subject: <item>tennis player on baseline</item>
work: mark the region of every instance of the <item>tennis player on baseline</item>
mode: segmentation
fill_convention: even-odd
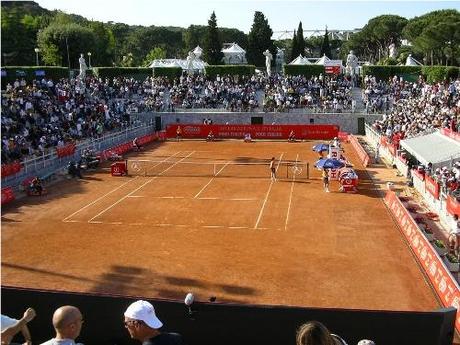
[[[275,157],[272,157],[270,161],[270,166],[269,164],[270,170],[270,176],[272,181],[276,181],[276,174],[275,161]]]

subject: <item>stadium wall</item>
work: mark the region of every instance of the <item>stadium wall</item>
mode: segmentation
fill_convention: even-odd
[[[213,303],[194,303],[192,307],[194,312],[191,317],[183,301],[150,300],[155,306],[158,315],[165,325],[165,331],[173,331],[181,333],[189,345],[206,345],[263,344],[268,345],[295,344],[295,331],[303,323],[310,320],[317,320],[324,323],[333,332],[342,336],[350,344],[355,344],[362,338],[372,339],[378,344],[393,344],[443,345],[452,344],[455,315],[455,309],[451,308],[428,312],[381,311],[334,309],[289,307],[285,306],[259,306]],[[120,345],[137,344],[129,336],[123,324],[123,313],[127,306],[137,298],[133,297],[108,296],[20,289],[2,286],[2,313],[19,319],[26,307],[35,307],[38,316],[29,325],[34,343],[40,343],[52,337],[54,333],[51,323],[52,314],[57,307],[64,305],[75,305],[82,311],[85,321],[78,341],[88,345]]]
[[[151,112],[131,114],[132,118],[136,117],[140,121],[145,122],[154,121],[156,117],[161,119],[161,128],[155,128],[159,130],[165,129],[167,125],[184,123],[191,124],[203,124],[204,119],[211,119],[214,124],[241,124],[243,125],[252,124],[256,121],[261,124],[290,124],[288,125],[301,124],[330,125],[339,125],[340,131],[355,134],[364,134],[364,128],[360,131],[359,123],[364,122],[369,123],[381,118],[382,114],[344,113],[299,113],[295,112],[287,113],[240,112],[191,112],[163,112],[157,113]]]

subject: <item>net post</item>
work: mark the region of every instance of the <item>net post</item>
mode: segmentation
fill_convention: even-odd
[[[307,178],[309,181],[310,178],[309,176],[310,172],[309,167],[309,163],[308,161],[306,165],[307,173]]]

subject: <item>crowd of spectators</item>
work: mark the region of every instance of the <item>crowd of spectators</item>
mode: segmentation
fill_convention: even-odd
[[[441,128],[448,128],[455,132],[460,130],[460,79],[453,81],[446,81],[442,83],[429,84],[421,77],[415,82],[408,82],[394,76],[388,83],[376,82],[374,77],[367,77],[363,88],[364,100],[367,104],[367,108],[378,107],[389,111],[383,114],[383,119],[375,122],[373,126],[378,132],[387,136],[391,140],[394,135],[399,133],[400,138],[410,138],[426,132]]]

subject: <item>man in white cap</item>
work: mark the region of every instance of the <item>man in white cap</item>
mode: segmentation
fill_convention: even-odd
[[[130,305],[124,313],[125,320],[124,321],[125,326],[130,334],[131,338],[141,341],[143,345],[183,345],[184,343],[180,334],[176,333],[170,333],[162,332],[159,330],[163,325],[156,315],[153,305],[146,301],[138,300]]]

